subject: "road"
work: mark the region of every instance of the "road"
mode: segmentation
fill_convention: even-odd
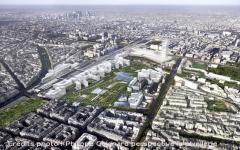
[[[39,56],[41,63],[41,69],[39,73],[27,84],[27,88],[28,90],[32,88],[40,83],[43,77],[45,77],[45,76],[52,67],[52,66],[48,52],[46,49],[38,45],[36,45]]]
[[[16,83],[18,87],[17,88],[19,91],[19,93],[15,95],[14,95],[7,100],[3,102],[0,103],[0,108],[1,108],[13,102],[18,99],[24,95],[28,95],[27,92],[27,91],[24,85],[18,78],[14,73],[10,67],[6,64],[4,60],[0,59],[0,63],[2,63],[2,65],[3,65],[7,72],[9,72],[9,73]]]
[[[21,92],[25,92],[26,90],[25,86],[24,85],[18,78],[13,71],[6,63],[3,59],[0,59],[0,64],[1,62],[3,66],[6,70],[11,76],[14,80],[18,86],[18,90]]]
[[[176,77],[177,71],[181,63],[182,59],[181,58],[177,60],[176,63],[173,68],[169,76],[167,76],[165,82],[162,86],[160,90],[159,96],[158,97],[155,102],[157,103],[155,103],[150,106],[150,110],[151,112],[149,114],[149,118],[151,122],[152,122],[161,106],[163,101],[164,100],[167,93],[173,82],[175,75]]]
[[[175,75],[176,77],[177,71],[181,63],[182,59],[183,58],[179,58],[176,62],[176,63],[173,68],[169,76],[167,76],[165,82],[161,87],[160,92],[159,90],[159,95],[151,104],[149,108],[149,110],[147,114],[147,118],[146,122],[141,131],[140,134],[139,134],[136,142],[141,142],[142,138],[145,138],[145,135],[150,128],[151,130],[151,127],[152,123],[160,108],[173,82]]]

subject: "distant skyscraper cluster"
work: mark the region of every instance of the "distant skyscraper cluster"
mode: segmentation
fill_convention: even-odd
[[[81,19],[83,17],[90,17],[95,16],[95,12],[93,11],[72,11],[74,12],[69,12],[65,14],[65,17],[68,19]]]

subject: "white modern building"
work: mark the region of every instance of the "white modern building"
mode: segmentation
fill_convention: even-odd
[[[225,88],[226,93],[227,93],[229,98],[230,98],[235,102],[239,104],[240,102],[240,91],[238,89],[230,88]]]
[[[230,36],[232,33],[228,31],[223,31],[223,36]]]
[[[73,85],[72,79],[67,79],[69,80],[65,79],[55,84],[53,84],[53,88],[60,88],[58,87],[62,88],[66,88],[71,86],[72,85]]]
[[[48,82],[56,78],[60,77],[64,75],[70,71],[72,71],[70,70],[78,65],[78,63],[73,64],[65,63],[64,64],[60,64],[55,67],[53,67],[55,68],[48,71],[48,72],[42,80],[43,84],[44,83]]]
[[[151,69],[142,69],[142,70],[138,72],[138,80],[141,81],[144,79],[145,79],[149,82],[147,83],[150,84],[153,82],[159,82],[162,77],[163,73],[162,69],[158,69],[158,71]]]
[[[52,99],[58,99],[62,97],[66,94],[66,89],[61,87],[57,87],[59,88],[51,89],[45,94],[45,97]]]
[[[225,97],[226,99],[227,95],[221,87],[220,87],[216,84],[207,84],[202,86],[199,88],[206,92],[216,95],[223,97]]]
[[[121,67],[125,66],[129,66],[130,64],[130,60],[125,59],[119,55],[116,55],[113,61],[115,68],[118,69]]]
[[[58,99],[62,97],[66,94],[66,88],[67,88],[73,85],[73,83],[71,79],[67,79],[69,80],[63,80],[53,85],[53,88],[48,91],[45,95],[45,97],[52,99]]]
[[[178,76],[175,76],[174,81],[175,79],[175,84],[178,86],[185,86],[191,89],[197,89],[198,88],[198,84],[191,81],[185,79]]]
[[[131,93],[131,95],[128,99],[128,101],[130,105],[131,108],[137,108],[142,101],[144,97],[142,93]]]
[[[168,40],[163,40],[161,44],[161,46],[157,45],[151,45],[150,47],[151,49],[136,47],[132,48],[131,52],[129,54],[130,56],[134,56],[146,58],[158,63],[166,62],[167,61],[171,59],[170,55],[169,57],[168,54],[168,47],[169,43]]]
[[[82,86],[87,87],[88,87],[88,80],[91,79],[97,81],[98,81],[108,73],[110,73],[112,70],[112,65],[119,68],[119,67],[128,66],[130,65],[130,60],[128,60],[124,58],[120,55],[117,55],[114,59],[114,60],[105,61],[100,64],[97,65],[88,69],[83,72],[80,73],[69,79],[66,79],[54,84],[52,89],[45,94],[46,97],[54,99],[59,98],[66,94],[66,88],[75,84],[75,89],[77,90],[81,90]],[[61,93],[60,91],[65,91]]]
[[[192,89],[197,89],[198,88],[198,84],[188,80],[184,80],[184,84],[183,82],[184,86],[185,86]]]

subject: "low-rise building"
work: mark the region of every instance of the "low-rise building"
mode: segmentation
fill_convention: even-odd
[[[79,131],[78,129],[71,126],[69,126],[61,124],[62,125],[60,125],[54,129],[48,134],[43,138],[43,141],[49,142],[55,144],[56,146],[65,147],[70,143],[76,139],[79,135]]]
[[[87,133],[83,133],[79,139],[77,139],[77,141],[73,144],[72,149],[75,150],[88,150],[93,149],[93,148],[95,145],[97,141],[97,137],[93,135]]]
[[[85,107],[80,107],[76,113],[77,114],[75,114],[68,119],[68,123],[71,125],[75,126],[79,128],[85,128],[99,113],[103,110],[99,107],[93,106],[87,106]]]
[[[139,133],[140,129],[143,125],[146,119],[146,117],[139,113],[127,112],[123,111],[119,111],[112,109],[107,109],[104,111],[87,126],[88,131],[94,133],[98,134],[104,137],[106,137],[117,142],[125,142],[129,144],[130,144],[135,141]]]

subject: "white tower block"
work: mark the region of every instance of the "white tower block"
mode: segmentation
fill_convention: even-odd
[[[77,85],[78,83],[76,82],[78,82],[83,85],[85,86],[83,87],[88,87],[88,81],[86,79],[86,75],[85,77],[84,73],[80,73],[82,74],[79,74],[72,78],[74,79],[72,79],[75,83],[76,84],[76,88],[80,88],[78,87],[77,86],[81,86],[82,85]]]
[[[65,95],[66,94],[66,90],[63,86],[63,88],[61,87],[57,87],[57,88],[49,90],[45,95],[45,97],[52,99],[58,99]]]
[[[115,68],[118,69],[120,68],[120,64],[116,62],[115,64]]]
[[[100,80],[100,76],[98,75],[90,74],[87,76],[91,79],[98,81]]]
[[[98,73],[100,76],[100,77],[104,77],[105,76],[105,72],[104,68],[99,68]]]
[[[89,69],[89,73],[93,74],[97,74],[97,67],[93,67]]]
[[[237,39],[236,44],[235,42],[235,47],[237,47],[240,41],[240,39]]]
[[[82,80],[81,83],[85,86],[83,87],[88,87],[88,81],[86,80]]]
[[[117,61],[116,59],[117,63],[121,64],[120,65],[121,68],[124,64],[124,59],[121,57],[117,57]]]
[[[110,73],[112,70],[112,66],[111,62],[107,61],[108,62],[105,62],[101,64],[102,68],[104,68],[105,72],[106,73]]]
[[[77,90],[81,90],[81,82],[80,81],[76,81],[75,83],[76,85],[75,89]]]
[[[87,78],[88,75],[84,74],[86,73],[84,72],[80,74],[80,81],[83,86],[84,84],[84,87],[88,87],[88,83]]]
[[[53,88],[62,87],[66,88],[72,85],[73,84],[72,79],[67,79],[69,80],[64,79],[66,80],[63,80],[53,85]]]
[[[124,60],[122,58],[119,62],[120,66],[123,67],[124,65]]]
[[[161,50],[160,51],[160,59],[164,61],[165,59],[166,61],[167,55],[168,45],[168,41],[166,40],[164,41],[163,41]]]
[[[130,60],[124,59],[124,65],[129,66],[130,66]]]

